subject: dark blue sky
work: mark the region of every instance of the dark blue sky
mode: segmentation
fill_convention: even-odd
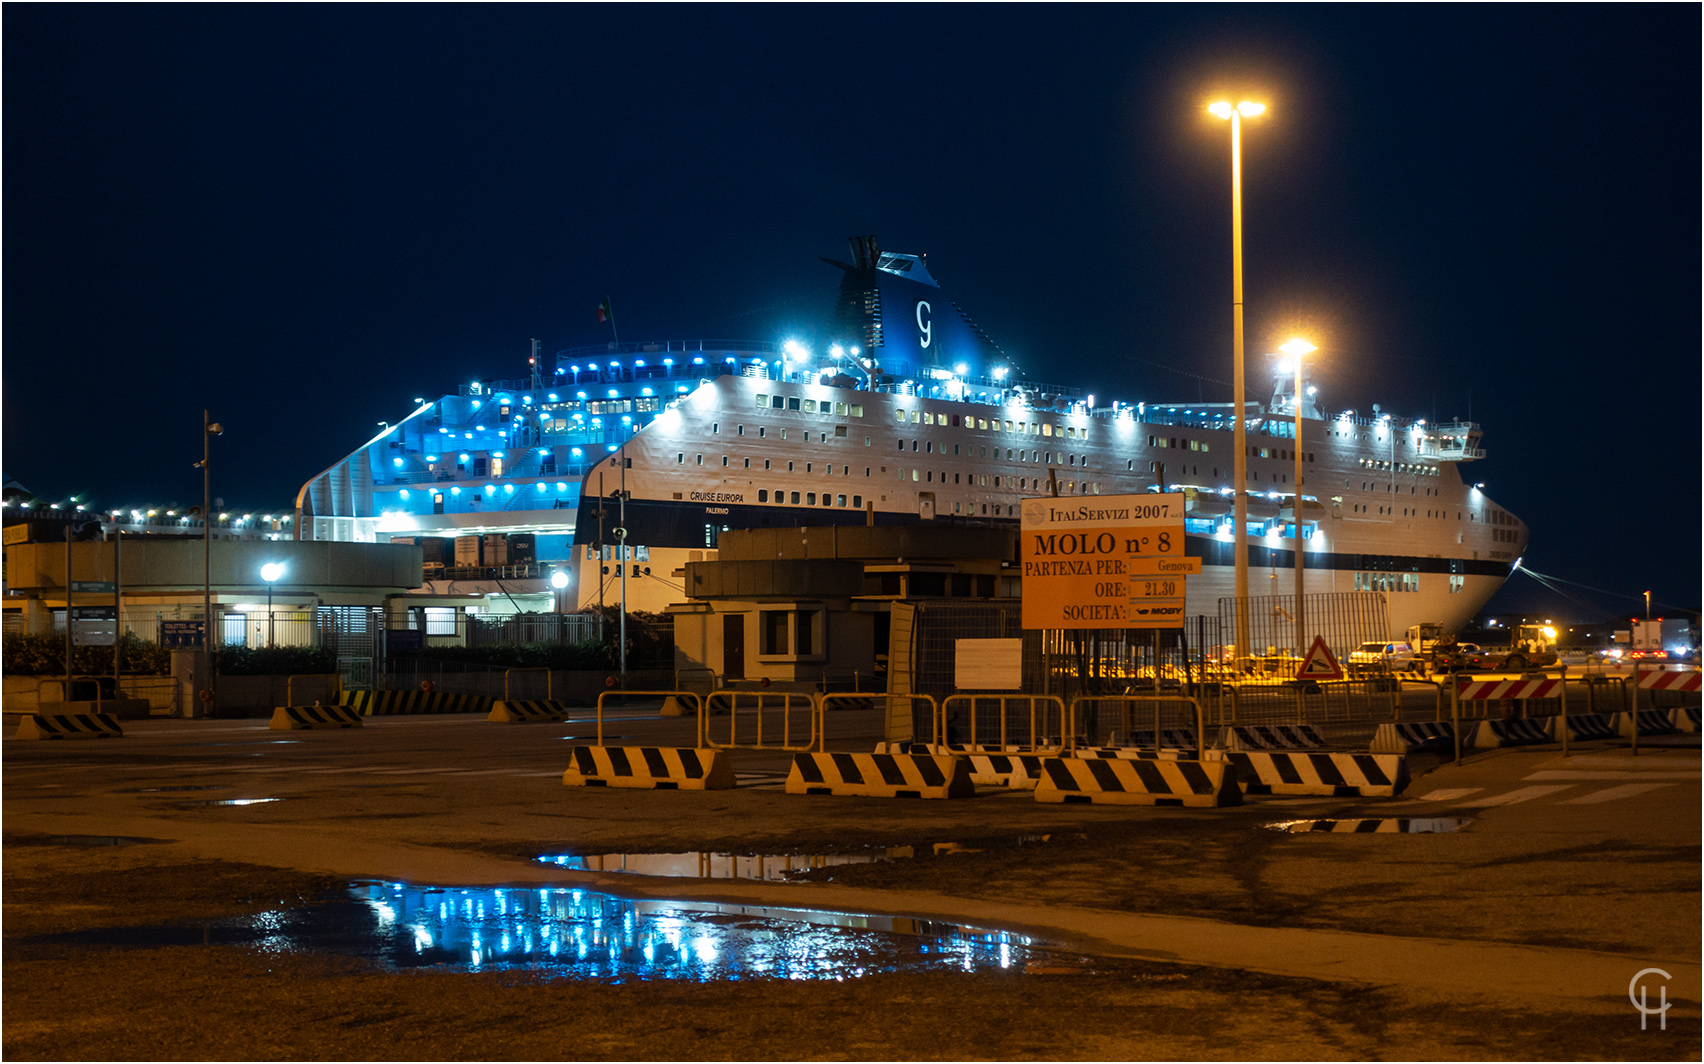
[[[1700,10],[1697,6],[621,6],[189,6],[7,5],[4,10],[4,471],[41,494],[127,506],[197,498],[200,410],[221,421],[216,492],[242,508],[285,508],[303,482],[411,408],[467,379],[523,375],[530,336],[554,350],[608,339],[593,307],[611,295],[624,339],[775,338],[812,329],[828,311],[849,234],[877,233],[886,249],[925,252],[944,288],[1033,376],[1132,400],[1229,399],[1229,130],[1202,109],[1221,90],[1269,102],[1245,136],[1249,351],[1256,356],[1296,330],[1320,343],[1319,382],[1325,406],[1482,421],[1488,458],[1463,472],[1532,526],[1531,568],[1567,580],[1691,609],[1700,601]],[[1581,609],[1517,576],[1493,605],[1592,614],[1634,603],[1578,591]]]

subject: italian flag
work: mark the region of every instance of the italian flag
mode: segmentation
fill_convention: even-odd
[[[613,317],[610,301],[606,296],[606,299],[597,306],[597,322],[604,323],[611,321]]]

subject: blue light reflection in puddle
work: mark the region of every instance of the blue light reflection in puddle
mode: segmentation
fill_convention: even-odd
[[[593,891],[558,888],[445,889],[380,882],[353,888],[355,897],[369,907],[377,923],[377,958],[400,968],[439,966],[462,970],[531,969],[577,978],[724,980],[748,978],[843,979],[881,972],[995,971],[1024,968],[1037,944],[1023,935],[906,918],[695,902],[632,900]]]

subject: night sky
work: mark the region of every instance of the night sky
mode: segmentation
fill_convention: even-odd
[[[1264,100],[1270,111],[1244,127],[1250,397],[1268,394],[1263,354],[1297,331],[1319,344],[1317,380],[1326,409],[1481,421],[1488,458],[1462,471],[1532,527],[1531,568],[1623,598],[1562,584],[1571,601],[1518,574],[1491,604],[1592,620],[1641,608],[1644,589],[1670,612],[1700,603],[1700,8],[1677,4],[1593,6],[523,6],[6,5],[4,28],[4,473],[41,495],[123,507],[198,501],[201,410],[219,420],[214,489],[233,509],[286,510],[301,484],[413,408],[469,379],[523,377],[532,336],[546,353],[609,339],[594,310],[609,295],[623,340],[810,337],[827,316],[850,234],[877,234],[886,250],[924,252],[943,287],[1032,378],[1146,402],[1230,399],[1229,129],[1203,110],[1218,95]]]

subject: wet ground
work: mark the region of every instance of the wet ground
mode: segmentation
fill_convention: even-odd
[[[4,1055],[11,1059],[581,1059],[1697,1058],[1697,993],[1675,981],[1667,1030],[1640,1031],[1625,980],[1645,965],[1698,959],[1698,765],[1696,745],[1632,763],[1606,744],[1564,763],[1550,752],[1493,757],[1426,775],[1399,800],[1260,799],[1235,809],[1196,811],[1042,807],[1023,796],[988,791],[957,803],[784,796],[772,766],[745,762],[742,789],[703,795],[563,789],[554,733],[460,721],[391,721],[352,733],[302,733],[289,743],[221,721],[197,735],[146,726],[99,750],[6,743]],[[1277,823],[1464,820],[1454,832],[1271,830]],[[1577,984],[1538,986],[1523,956]]]

